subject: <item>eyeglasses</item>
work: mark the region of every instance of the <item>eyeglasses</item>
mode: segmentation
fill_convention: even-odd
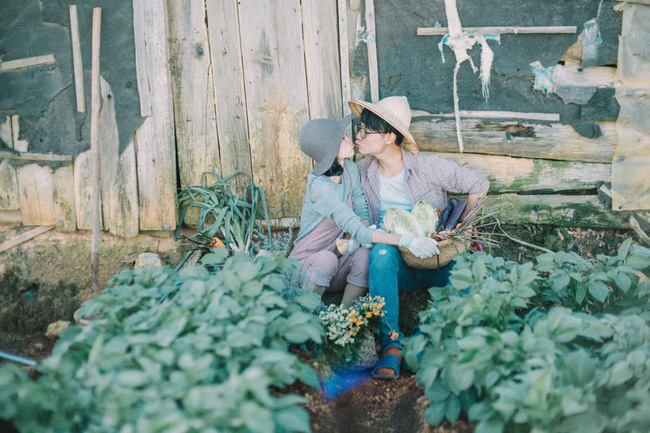
[[[363,127],[360,122],[353,122],[353,136],[360,140],[366,139],[367,135],[379,134],[383,134],[382,132],[368,131],[367,130],[364,125]]]

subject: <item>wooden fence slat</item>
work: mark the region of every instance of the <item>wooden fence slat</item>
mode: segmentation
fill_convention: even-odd
[[[13,136],[12,127],[11,116],[5,116],[5,120],[3,123],[0,118],[0,139],[8,148],[13,149]]]
[[[611,176],[611,164],[574,162],[537,159],[515,158],[504,156],[498,156],[463,153],[441,153],[443,157],[469,167],[477,169],[487,176],[491,181],[490,190],[499,192],[538,191],[559,191],[596,189],[601,182],[610,182]]]
[[[317,0],[303,0],[302,4],[303,16],[303,28],[305,48],[305,55],[310,113],[310,118],[326,118],[335,120],[341,117],[342,113],[341,88],[341,71],[339,64],[337,5],[333,1],[324,2]]]
[[[139,223],[138,217],[137,179],[134,144],[131,140],[120,154],[119,143],[119,133],[116,120],[115,97],[110,86],[102,76],[100,80],[101,100],[102,109],[100,114],[99,131],[101,171],[101,187],[102,209],[105,229],[118,236],[134,236],[138,234]]]
[[[28,231],[20,235],[5,242],[0,245],[0,254],[18,245],[44,233],[53,229],[53,226],[41,226]]]
[[[17,183],[17,178],[16,169],[6,160],[0,160],[0,210],[5,211],[16,210],[20,209],[20,204]]]
[[[337,0],[338,25],[339,37],[340,64],[341,78],[341,87],[343,110],[343,114],[346,115],[350,113],[350,110],[347,101],[351,98],[350,79],[350,71],[348,31],[348,19],[347,0]]]
[[[54,189],[52,171],[50,167],[46,166],[41,167],[35,164],[30,164],[17,169],[17,174],[21,213],[24,225],[55,225],[54,208]]]
[[[214,70],[219,72],[213,75],[217,126],[222,174],[228,175],[236,171],[242,171],[252,175],[251,150],[250,146],[245,91],[237,0],[225,0],[220,2],[206,1],[211,62]]]
[[[629,222],[604,206],[595,195],[527,195],[505,194],[503,195],[489,195],[486,202],[486,212],[499,211],[496,217],[503,223],[532,223],[562,226],[605,228],[629,228]]]
[[[186,187],[199,184],[203,173],[207,171],[221,173],[215,105],[213,71],[206,25],[206,13],[204,0],[179,0],[168,2],[170,21],[170,55],[171,61],[178,162],[181,186]]]
[[[144,46],[139,49],[136,42],[136,64],[142,66],[147,76],[145,81],[149,83],[149,97],[151,108],[151,114],[134,134],[137,166],[140,230],[154,231],[159,230],[171,230],[175,228],[177,216],[175,144],[173,118],[173,104],[171,94],[171,79],[168,65],[167,44],[168,30],[165,0],[134,0],[134,32],[136,41],[144,41]]]
[[[57,230],[63,232],[72,232],[76,231],[77,227],[74,190],[74,174],[73,165],[59,168],[55,170],[53,175],[54,193],[54,217]]]
[[[536,124],[525,122],[488,122],[475,119],[461,119],[461,128],[466,152],[520,157],[603,163],[611,163],[618,139],[615,123],[610,121],[599,122],[603,135],[594,139],[581,136],[570,125],[554,124]],[[457,152],[457,141],[454,121],[439,121],[419,120],[412,124],[410,130],[414,136],[421,150],[437,152]]]
[[[70,25],[70,30],[72,49],[74,75],[75,87],[76,103],[77,111],[82,113],[85,112],[85,99],[83,73],[83,63],[81,51],[80,42],[78,19],[77,9],[76,5],[69,5]]]
[[[308,107],[303,44],[301,31],[295,31],[302,28],[299,0],[290,0],[279,2],[268,0],[242,0],[239,5],[248,113],[254,178],[257,184],[265,188],[270,211],[273,216],[295,216],[299,214],[311,161],[299,149],[299,130],[308,119]]]
[[[379,84],[378,69],[377,46],[377,39],[375,21],[375,15],[374,0],[365,0],[365,11],[366,29],[368,33],[367,47],[368,51],[368,62],[371,98],[371,102],[376,103],[379,99]]]
[[[91,177],[91,151],[89,150],[79,154],[75,159],[74,164],[74,171],[73,175],[74,181],[75,208],[76,212],[77,228],[80,230],[92,230],[92,210],[91,206],[92,186],[89,180]],[[100,214],[100,227],[103,227],[103,219]]]

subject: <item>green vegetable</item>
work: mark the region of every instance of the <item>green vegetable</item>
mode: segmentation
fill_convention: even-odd
[[[412,209],[411,213],[415,216],[418,221],[423,229],[425,233],[429,233],[435,230],[438,223],[438,217],[436,209],[426,201],[421,200],[416,202]]]
[[[399,235],[409,234],[418,237],[426,236],[425,235],[424,231],[417,219],[414,215],[402,209],[390,208],[384,213],[383,224],[384,228],[387,232]]]

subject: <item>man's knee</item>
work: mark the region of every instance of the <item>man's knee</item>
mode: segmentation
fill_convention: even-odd
[[[369,265],[383,266],[385,264],[396,264],[395,262],[399,260],[400,256],[400,253],[396,246],[384,244],[377,244],[371,249],[369,256]]]

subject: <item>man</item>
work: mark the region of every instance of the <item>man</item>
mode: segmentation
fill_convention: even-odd
[[[488,190],[490,182],[482,173],[447,160],[438,155],[421,155],[409,128],[411,120],[411,111],[406,97],[393,96],[382,99],[376,104],[356,100],[348,101],[352,112],[361,118],[355,142],[359,153],[366,156],[358,165],[362,185],[368,200],[371,223],[379,225],[386,210],[392,206],[410,211],[415,201],[424,200],[436,208],[444,208],[447,204],[447,193],[468,194],[467,205],[461,220]],[[399,293],[446,285],[453,263],[439,270],[416,270],[405,265],[396,246],[379,244],[374,246],[369,257],[369,289],[372,296],[384,296],[386,315],[380,329],[382,355],[372,372],[375,378],[391,379],[399,377],[402,358],[401,354],[403,334],[399,331]]]

